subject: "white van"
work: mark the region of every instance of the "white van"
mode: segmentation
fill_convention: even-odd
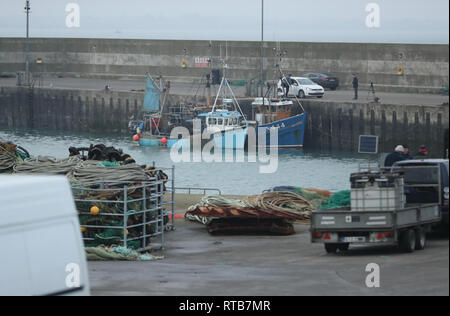
[[[57,176],[0,176],[0,296],[43,296],[52,295],[85,296],[90,295],[90,291],[86,258],[77,214],[70,186],[66,178]]]

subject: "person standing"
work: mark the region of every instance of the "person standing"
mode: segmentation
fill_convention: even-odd
[[[407,160],[405,157],[404,153],[405,151],[404,147],[401,145],[400,145],[395,148],[395,151],[387,156],[385,162],[385,167],[391,167],[397,162]]]
[[[287,74],[289,75],[283,80],[283,87],[284,87],[286,92],[285,95],[286,98],[289,98],[289,92],[291,83],[291,79],[292,75],[291,74]]]
[[[356,74],[353,74],[352,76],[353,78],[352,85],[355,93],[354,100],[358,100],[358,95],[359,83],[359,79]]]
[[[412,160],[413,158],[410,153],[410,150],[408,145],[406,144],[403,145],[404,148],[404,152],[405,160]]]

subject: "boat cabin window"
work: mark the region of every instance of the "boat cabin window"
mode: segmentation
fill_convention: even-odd
[[[237,118],[234,118],[232,124],[234,125],[238,125],[238,121]]]
[[[218,119],[217,124],[218,125],[223,125],[223,119]]]

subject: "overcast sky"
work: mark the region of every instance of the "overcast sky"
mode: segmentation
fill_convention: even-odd
[[[261,37],[261,0],[124,0],[31,0],[31,37],[125,38],[158,39],[238,40],[247,40],[258,41]],[[265,40],[270,41],[352,42],[410,43],[432,43],[449,44],[449,4],[448,0],[311,0],[265,0]],[[0,37],[22,37],[25,33],[24,0],[0,0]],[[66,27],[66,7],[67,3],[77,3],[80,8],[80,28],[70,28]],[[366,27],[366,6],[370,3],[377,3],[380,8],[380,28],[370,28]]]

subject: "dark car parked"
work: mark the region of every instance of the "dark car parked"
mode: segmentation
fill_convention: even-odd
[[[327,89],[336,90],[339,86],[339,79],[333,76],[327,74],[319,73],[309,73],[305,75],[302,77],[306,77],[317,84]]]

